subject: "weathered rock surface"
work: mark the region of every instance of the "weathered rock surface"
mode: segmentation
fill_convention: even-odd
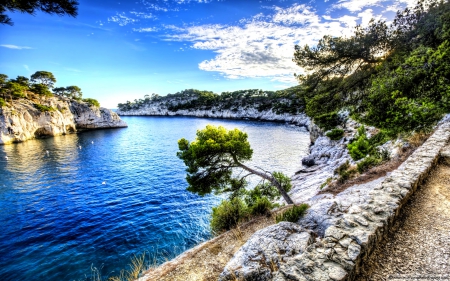
[[[128,127],[127,125],[117,114],[106,108],[90,107],[87,103],[61,98],[53,97],[41,102],[43,105],[50,106],[56,110],[52,111],[42,112],[35,107],[32,101],[23,99],[15,101],[11,107],[4,106],[0,110],[0,144],[6,144],[25,141],[29,139],[50,136],[62,135],[76,132],[77,130]]]
[[[296,198],[306,198],[306,202],[311,206],[305,217],[298,222],[299,228],[307,235],[313,233],[319,237],[303,251],[296,253],[282,248],[278,248],[279,253],[284,253],[276,268],[267,271],[267,266],[263,263],[252,262],[256,249],[264,249],[268,243],[256,234],[248,240],[244,246],[227,265],[219,280],[230,280],[233,276],[239,276],[243,280],[275,280],[279,281],[296,280],[352,280],[359,270],[362,262],[370,254],[377,242],[383,239],[397,217],[401,209],[415,190],[420,182],[424,179],[437,161],[440,152],[450,138],[450,123],[441,123],[433,135],[419,148],[396,170],[387,176],[362,185],[353,186],[336,196],[330,195],[314,195],[312,191],[307,196],[300,195]],[[312,148],[312,152],[318,152],[313,159],[317,164],[304,170],[320,174],[320,170],[327,172],[327,166],[336,162],[345,156],[345,152],[340,153],[339,145],[327,145],[328,140],[323,140],[319,137]],[[270,231],[275,233],[284,227],[278,224],[271,227]],[[293,198],[302,191],[300,187],[296,186],[292,193]],[[283,241],[286,236],[272,237]],[[280,242],[271,241],[272,244],[284,245]],[[448,150],[442,150],[443,155],[449,154]],[[260,276],[248,272],[261,272]],[[327,148],[331,150],[326,157]],[[341,140],[343,145],[346,140]],[[259,232],[264,234],[264,229]]]
[[[235,278],[249,280],[270,280],[272,277],[272,272],[276,271],[285,258],[304,252],[309,245],[313,242],[313,236],[306,230],[295,223],[285,222],[278,223],[280,224],[270,226],[255,233],[249,241],[235,254],[233,258],[228,264],[221,276],[221,280],[235,280]]]

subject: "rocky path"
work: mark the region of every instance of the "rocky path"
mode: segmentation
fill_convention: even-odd
[[[427,182],[418,189],[402,212],[395,231],[390,232],[387,240],[376,247],[370,259],[366,261],[361,273],[356,280],[360,281],[377,280],[450,280],[450,163],[442,163],[437,166],[428,178]]]

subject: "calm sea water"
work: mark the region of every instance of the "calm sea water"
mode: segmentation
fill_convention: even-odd
[[[0,280],[90,280],[92,266],[100,269],[103,277],[114,275],[127,266],[132,256],[144,251],[161,262],[209,238],[209,219],[211,208],[220,202],[220,198],[212,195],[201,197],[186,191],[184,164],[176,156],[178,139],[184,137],[192,141],[197,129],[203,129],[207,124],[222,125],[229,129],[238,128],[247,132],[254,152],[251,165],[274,171],[284,171],[291,176],[301,165],[301,158],[308,152],[309,134],[300,128],[285,124],[244,121],[173,117],[123,117],[130,127],[123,129],[101,130],[32,141],[0,147]]]

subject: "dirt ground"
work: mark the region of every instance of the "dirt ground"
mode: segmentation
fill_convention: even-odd
[[[397,228],[388,235],[388,239],[377,246],[369,260],[364,263],[362,272],[356,280],[360,281],[403,280],[450,280],[450,165],[442,162],[433,171],[425,183],[421,185],[405,207],[397,223]]]
[[[243,224],[236,228],[198,246],[175,259],[155,268],[149,270],[145,279],[143,278],[139,280],[152,281],[215,281],[223,270],[225,266],[228,262],[244,243],[257,231],[275,223],[274,217],[267,217],[263,216]]]

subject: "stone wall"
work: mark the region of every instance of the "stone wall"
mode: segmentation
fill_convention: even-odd
[[[17,100],[9,107],[5,106],[0,109],[0,145],[5,144],[24,141],[35,138],[50,136],[62,135],[75,132],[78,130],[108,128],[127,127],[126,123],[120,119],[118,115],[110,110],[105,108],[90,106],[86,103],[64,98],[53,97],[40,101],[40,104],[52,107],[53,111],[42,112],[35,107],[32,101],[24,99]]]
[[[310,280],[353,280],[360,269],[361,264],[370,254],[376,244],[382,240],[397,219],[402,208],[436,163],[442,150],[448,141],[450,134],[450,123],[443,123],[437,129],[433,135],[419,148],[396,170],[384,177],[368,183],[354,186],[335,196],[328,194],[315,196],[308,201],[311,207],[306,215],[296,223],[282,223],[256,232],[229,262],[218,280],[273,280],[280,281],[297,280],[301,281]]]

